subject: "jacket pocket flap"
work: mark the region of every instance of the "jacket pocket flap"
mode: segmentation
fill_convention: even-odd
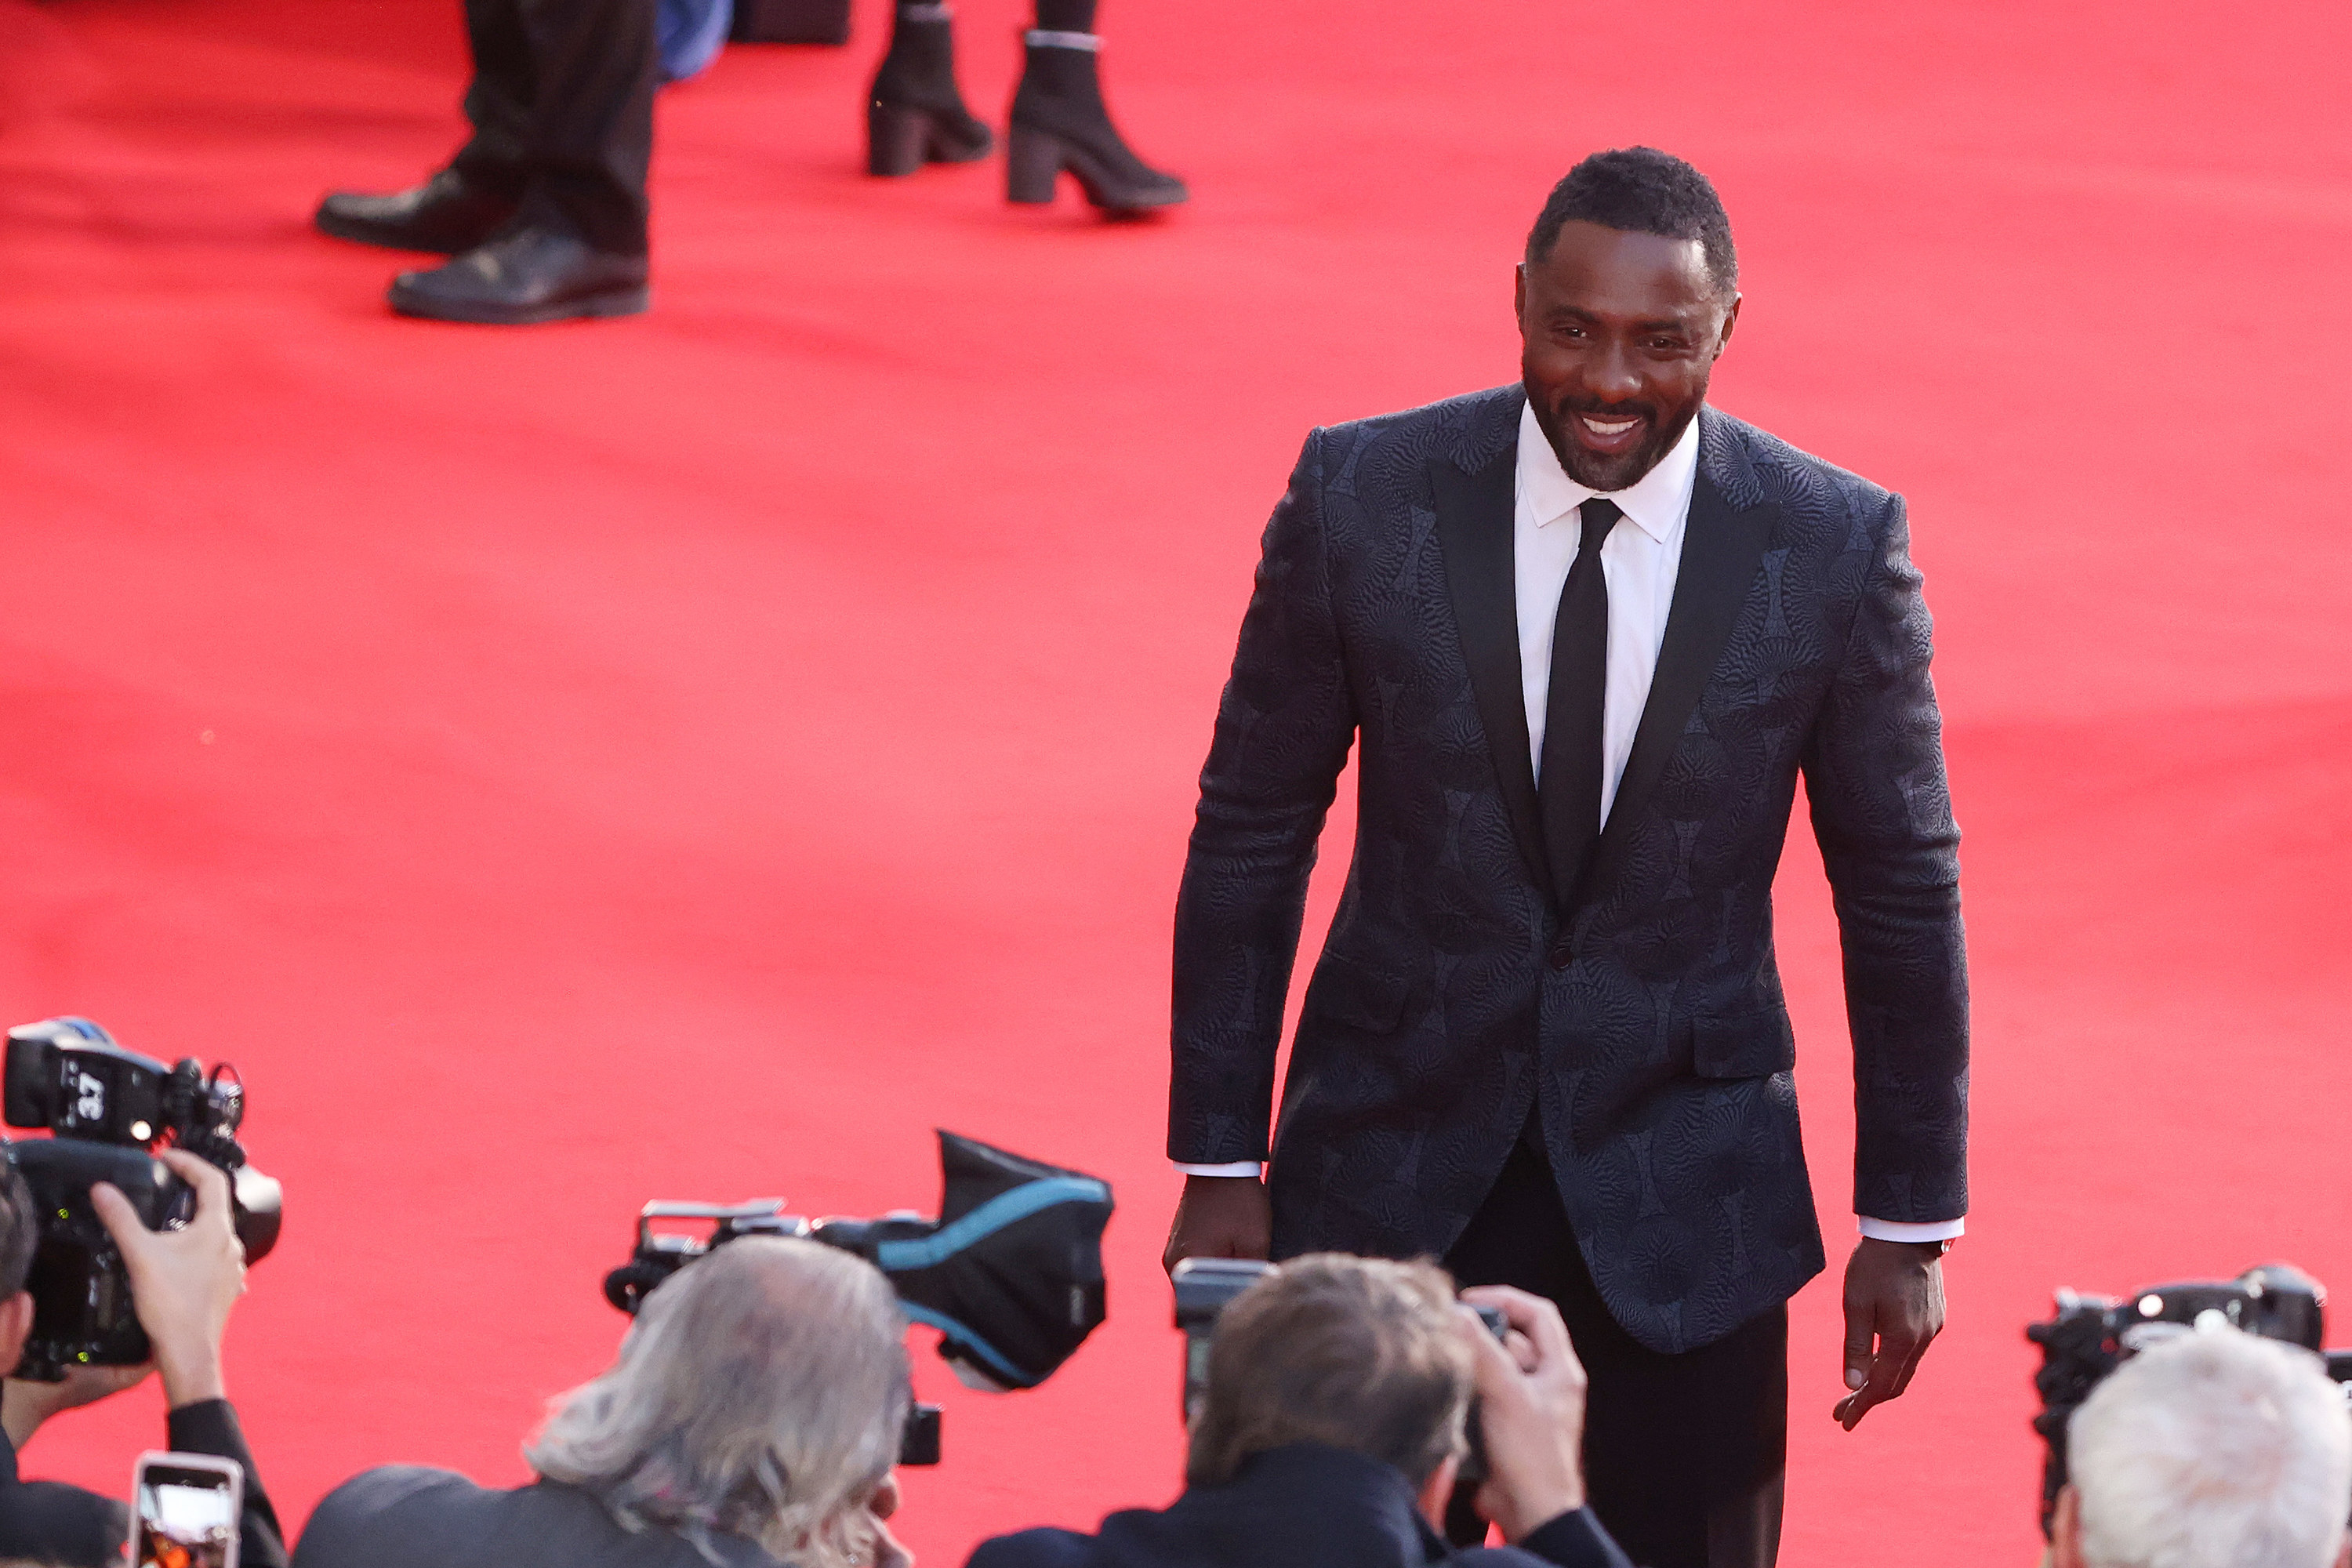
[[[1399,975],[1344,960],[1327,957],[1318,964],[1301,1015],[1373,1033],[1385,1033],[1396,1028],[1402,1017],[1410,990],[1409,983]]]
[[[1701,1016],[1693,1020],[1694,1071],[1699,1077],[1726,1079],[1762,1077],[1793,1068],[1795,1054],[1792,1030],[1785,1011],[1774,1009],[1717,1016]]]

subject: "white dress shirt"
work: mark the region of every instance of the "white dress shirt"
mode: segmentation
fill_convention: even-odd
[[[1601,563],[1609,605],[1601,816],[1605,826],[1646,703],[1675,588],[1697,461],[1698,423],[1695,418],[1671,450],[1635,484],[1609,495],[1624,514],[1601,546]],[[1523,693],[1532,763],[1540,783],[1554,627],[1561,595],[1581,542],[1580,503],[1600,494],[1569,478],[1529,407],[1523,407],[1517,449],[1513,541],[1515,592]],[[1948,1239],[1963,1234],[1964,1220],[1913,1224],[1864,1218],[1857,1219],[1862,1235],[1913,1243]],[[1263,1170],[1256,1161],[1223,1164],[1177,1164],[1187,1174],[1252,1177]]]
[[[1608,639],[1603,722],[1601,825],[1606,824],[1647,698],[1671,607],[1696,474],[1698,426],[1695,419],[1671,450],[1634,485],[1609,495],[1625,515],[1601,546],[1601,563],[1608,597]],[[1540,784],[1554,633],[1560,598],[1581,541],[1580,503],[1602,494],[1569,478],[1528,406],[1523,410],[1517,444],[1513,546],[1521,676],[1532,763]]]

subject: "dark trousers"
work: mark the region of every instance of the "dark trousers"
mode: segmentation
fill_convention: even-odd
[[[1770,1568],[1777,1556],[1783,1492],[1787,1418],[1786,1306],[1745,1322],[1722,1340],[1678,1355],[1639,1345],[1612,1317],[1591,1280],[1546,1162],[1528,1140],[1521,1140],[1484,1205],[1444,1261],[1459,1284],[1510,1284],[1557,1302],[1590,1381],[1584,1453],[1590,1503],[1632,1559],[1648,1568]],[[1466,1491],[1457,1496],[1447,1523],[1457,1542],[1484,1539],[1484,1525],[1468,1510]]]
[[[653,100],[656,83],[656,0],[464,0],[475,72],[464,105],[475,132],[452,163],[469,182],[520,200],[521,223],[569,232],[601,250],[642,256],[647,249],[646,180],[653,139]]]

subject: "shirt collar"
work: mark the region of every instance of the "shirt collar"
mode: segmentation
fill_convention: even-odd
[[[1696,478],[1699,420],[1695,416],[1669,452],[1635,484],[1608,495],[1629,519],[1656,543],[1669,542],[1685,521]],[[1519,508],[1538,528],[1573,513],[1583,501],[1603,493],[1579,484],[1566,474],[1528,404],[1522,408],[1517,456],[1517,492]]]

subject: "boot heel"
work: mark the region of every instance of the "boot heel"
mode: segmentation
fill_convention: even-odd
[[[921,110],[887,102],[872,102],[868,110],[868,174],[875,176],[901,177],[913,174],[923,166],[931,133],[931,116]]]
[[[1059,139],[1050,133],[1016,124],[1011,128],[1008,138],[1007,199],[1013,204],[1050,205],[1055,199],[1057,178],[1065,163],[1064,149]]]

